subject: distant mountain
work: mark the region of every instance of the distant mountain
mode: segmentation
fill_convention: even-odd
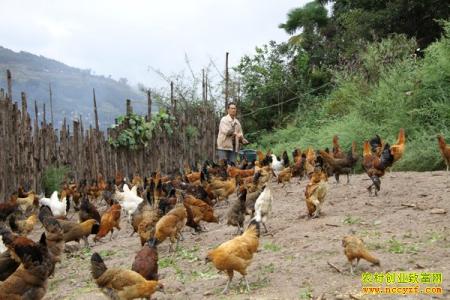
[[[95,89],[100,125],[103,129],[114,123],[114,118],[125,113],[126,107],[126,99],[131,99],[134,112],[144,113],[147,111],[145,95],[128,85],[125,78],[118,81],[111,78],[91,74],[91,70],[83,70],[68,66],[55,60],[25,52],[15,52],[0,46],[0,86],[6,90],[6,69],[11,70],[13,80],[12,91],[14,101],[20,102],[20,94],[23,90],[27,95],[29,112],[34,118],[34,100],[38,102],[40,112],[42,112],[43,103],[46,103],[47,120],[50,121],[49,83],[51,84],[55,124],[59,127],[64,117],[69,121],[82,115],[84,124],[94,123],[93,102],[93,88]],[[156,106],[151,109],[156,112]]]

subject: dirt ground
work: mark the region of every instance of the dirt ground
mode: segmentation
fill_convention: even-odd
[[[166,294],[156,293],[152,298],[163,299],[316,299],[322,295],[322,299],[432,299],[430,295],[401,296],[397,295],[364,296],[361,291],[361,272],[442,272],[444,295],[433,297],[439,299],[450,299],[450,176],[444,172],[404,173],[391,172],[382,179],[382,189],[378,197],[369,197],[366,187],[370,184],[366,175],[355,175],[351,177],[351,185],[335,184],[334,178],[330,178],[328,183],[329,189],[321,218],[307,219],[304,197],[305,179],[299,183],[297,178],[284,188],[273,183],[274,198],[272,215],[267,223],[270,235],[263,235],[260,240],[260,247],[248,270],[251,290],[248,294],[239,283],[240,275],[236,273],[228,296],[220,295],[226,281],[226,275],[217,273],[212,264],[204,265],[204,259],[208,250],[231,238],[236,229],[224,224],[227,207],[217,208],[216,212],[221,218],[220,224],[206,224],[208,231],[194,236],[189,227],[184,230],[184,239],[175,254],[168,254],[168,241],[158,246],[161,283],[165,284]],[[44,299],[106,299],[97,287],[90,274],[90,256],[94,251],[99,252],[109,267],[130,268],[136,252],[141,248],[137,236],[130,237],[131,227],[122,218],[122,229],[111,242],[107,236],[102,243],[67,254],[56,268],[56,274],[49,282],[48,292]],[[363,239],[372,253],[381,260],[381,267],[371,266],[367,261],[361,261],[353,277],[350,272],[341,244],[342,237],[348,234],[355,234]],[[443,214],[433,209],[443,209],[447,212]],[[330,266],[328,262],[335,266],[338,270]]]

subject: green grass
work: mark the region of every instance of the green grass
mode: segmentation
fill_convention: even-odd
[[[361,219],[356,217],[353,217],[349,215],[347,215],[345,219],[344,218],[343,223],[348,225],[359,224],[361,223]]]
[[[301,289],[300,293],[299,294],[299,299],[303,299],[301,300],[307,299],[311,299],[313,298],[312,293],[312,289],[308,287],[309,288],[305,288]]]
[[[394,237],[389,240],[388,239],[387,245],[388,251],[395,254],[402,254],[406,253],[411,254],[417,254],[419,251],[419,246],[415,244],[407,244],[397,240]]]
[[[286,149],[290,154],[294,148],[305,149],[310,146],[317,150],[332,146],[332,137],[339,134],[341,147],[346,151],[350,148],[352,141],[356,141],[359,153],[362,153],[363,142],[377,134],[392,145],[396,141],[399,128],[404,128],[406,133],[406,148],[402,159],[395,163],[391,170],[398,171],[419,171],[442,170],[445,166],[438,149],[436,135],[441,133],[450,140],[450,62],[450,23],[446,23],[446,37],[428,47],[425,52],[425,59],[415,60],[405,53],[391,54],[396,58],[390,65],[372,63],[387,54],[386,49],[405,51],[404,45],[412,46],[413,42],[405,42],[404,38],[386,39],[369,47],[367,52],[361,56],[363,67],[351,73],[337,72],[334,79],[335,87],[328,95],[316,97],[307,108],[296,112],[288,119],[295,120],[272,133],[262,135],[258,143],[248,147],[265,150],[270,149],[279,156]],[[370,73],[375,74],[373,82],[367,80],[367,66],[370,66]],[[362,172],[361,164],[356,163],[357,172]]]
[[[281,247],[275,244],[268,242],[270,243],[266,243],[263,245],[263,249],[266,250],[273,252],[277,252],[281,250]]]

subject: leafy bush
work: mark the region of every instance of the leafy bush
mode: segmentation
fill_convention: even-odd
[[[350,74],[342,72],[335,76],[336,88],[325,98],[316,97],[315,105],[300,108],[297,112],[297,120],[290,125],[271,134],[265,135],[254,147],[273,150],[277,154],[281,154],[282,150],[305,149],[309,146],[316,148],[331,147],[332,136],[339,135],[342,149],[350,149],[351,141],[356,141],[360,152],[364,141],[378,134],[389,143],[395,143],[399,128],[405,128],[407,143],[403,158],[394,165],[394,170],[411,170],[415,171],[436,170],[444,167],[437,145],[436,134],[442,134],[450,139],[450,64],[450,23],[446,23],[446,36],[433,44],[426,50],[424,59],[417,59],[407,53],[414,43],[413,39],[409,41],[401,36],[393,37],[367,47],[367,51],[361,54],[361,69]]]
[[[124,116],[119,117],[117,126],[124,124],[125,125],[115,140],[110,136],[108,140],[109,144],[116,148],[121,147],[134,150],[148,145],[148,143],[156,132],[166,131],[169,135],[173,133],[173,130],[171,126],[171,122],[175,118],[162,110],[157,114],[152,116],[151,122],[147,122],[144,116],[138,115],[134,113]]]
[[[41,183],[44,190],[45,196],[48,197],[56,190],[60,189],[63,182],[66,178],[66,175],[70,172],[69,168],[65,166],[61,167],[50,166],[43,172],[42,181]]]

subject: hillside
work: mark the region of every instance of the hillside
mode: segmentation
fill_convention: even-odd
[[[114,118],[125,112],[125,99],[133,99],[133,109],[138,112],[146,112],[146,96],[127,84],[125,80],[116,80],[103,76],[93,75],[89,69],[85,70],[71,67],[55,60],[25,52],[15,52],[0,46],[0,72],[1,76],[0,87],[6,88],[6,70],[8,69],[12,72],[13,80],[13,97],[16,102],[20,97],[20,92],[26,92],[29,100],[37,100],[40,111],[44,102],[49,112],[49,83],[51,83],[53,96],[53,104],[55,123],[60,124],[65,116],[70,120],[74,116],[82,115],[85,122],[89,123],[93,118],[93,110],[92,89],[95,88],[100,122],[100,127],[105,128],[114,122]],[[33,112],[33,106],[29,104],[29,112]]]

